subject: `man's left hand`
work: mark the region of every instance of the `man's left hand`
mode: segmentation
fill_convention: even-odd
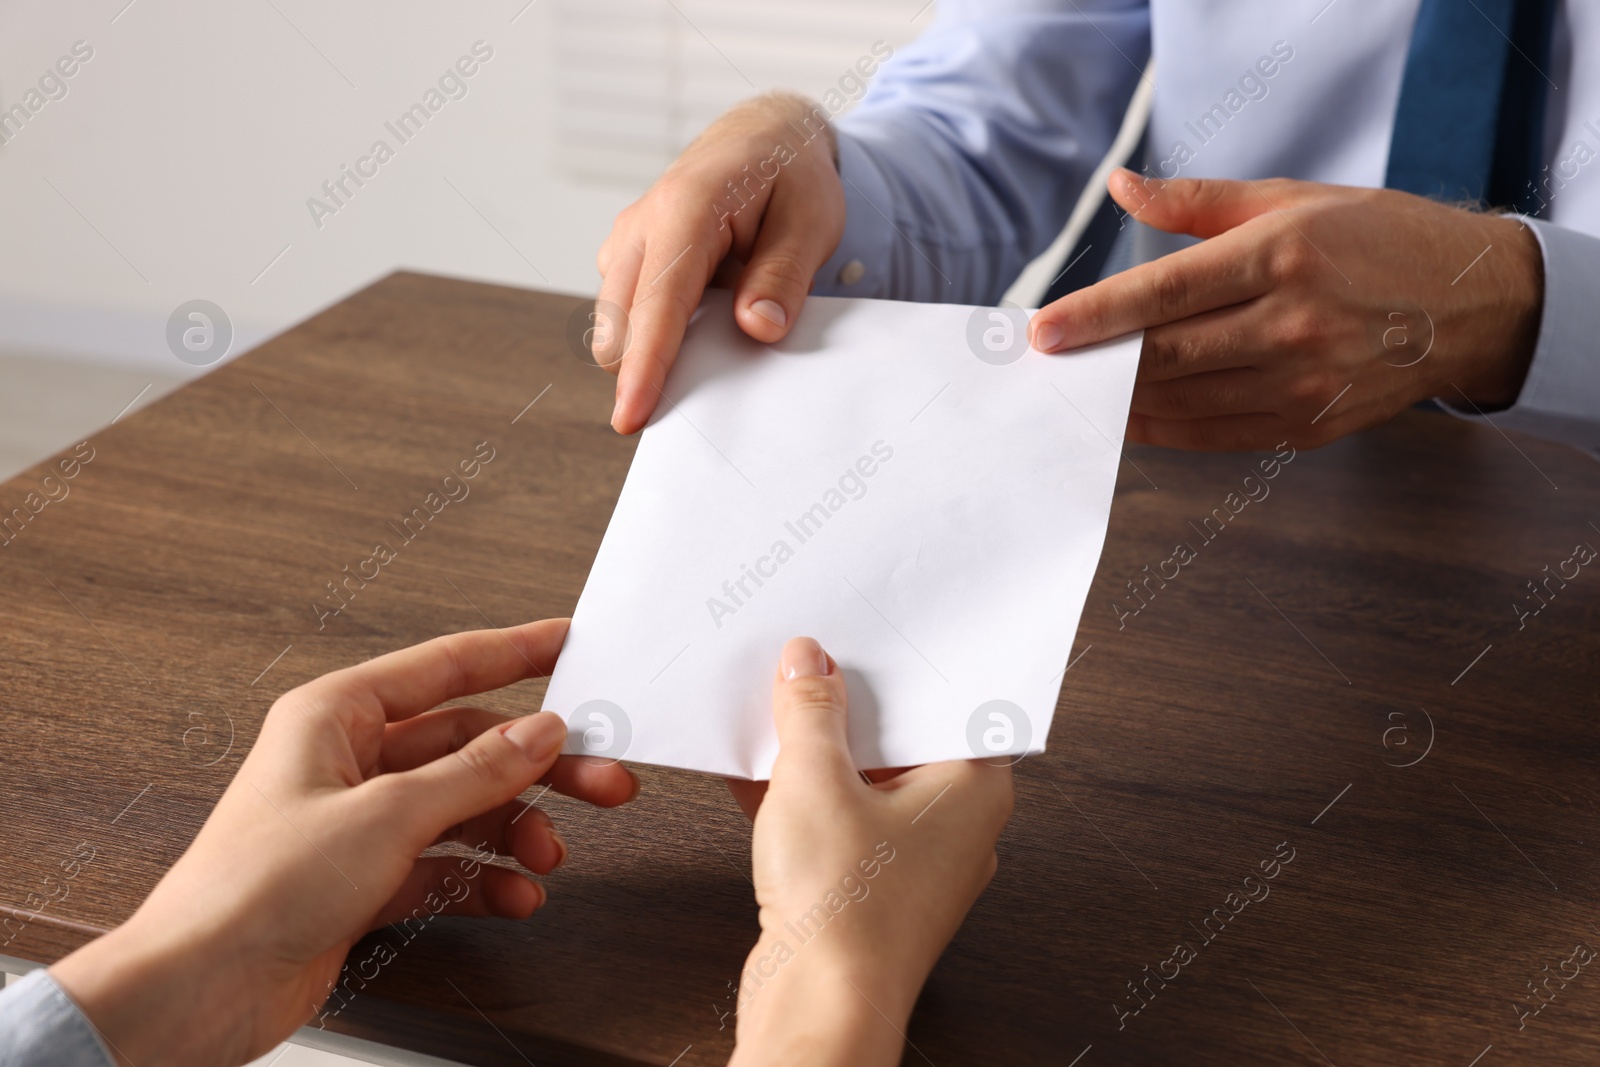
[[[1535,235],[1516,217],[1467,211],[1406,193],[1285,180],[1147,179],[1121,169],[1108,182],[1113,199],[1134,217],[1158,229],[1207,239],[1201,243],[1113,276],[1046,306],[1031,321],[1031,341],[1042,353],[1074,348],[1142,329],[1145,334],[1128,427],[1128,439],[1171,447],[1212,451],[1272,448],[1284,442],[1311,448],[1387,420],[1420,400],[1437,396],[1468,411],[1514,404],[1537,342],[1543,294],[1542,254]]]

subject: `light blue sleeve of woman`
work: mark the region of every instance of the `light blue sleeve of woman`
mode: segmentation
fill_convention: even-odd
[[[4,1067],[116,1067],[113,1058],[89,1021],[45,969],[41,968],[0,992],[0,1064]]]

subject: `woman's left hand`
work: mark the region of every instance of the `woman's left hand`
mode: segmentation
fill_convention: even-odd
[[[515,799],[536,782],[604,808],[633,798],[638,782],[619,763],[559,756],[567,728],[553,712],[510,719],[480,708],[435,706],[550,672],[567,631],[567,620],[549,620],[513,628],[456,633],[321,677],[279,697],[264,721],[259,738],[194,841],[127,923],[55,964],[50,971],[124,1062],[241,1064],[267,1051],[311,1018],[333,989],[349,949],[366,931],[410,916],[443,914],[525,919],[546,900],[543,887],[516,871],[454,856],[419,857],[430,845],[452,840],[515,859],[534,873],[547,874],[565,859],[567,847],[545,813]]]

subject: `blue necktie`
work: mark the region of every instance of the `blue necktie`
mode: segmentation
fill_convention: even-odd
[[[1542,205],[1535,186],[1541,169],[1549,52],[1556,0],[1422,0],[1410,43],[1398,102],[1385,186],[1434,198],[1516,208],[1533,213]]]

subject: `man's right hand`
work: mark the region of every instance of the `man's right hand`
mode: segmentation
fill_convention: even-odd
[[[716,121],[675,161],[644,196],[620,214],[596,258],[601,275],[594,348],[595,361],[618,375],[612,426],[625,435],[643,428],[654,410],[690,319],[712,277],[733,284],[735,319],[747,335],[766,344],[785,337],[799,313],[815,272],[836,249],[845,225],[845,201],[836,161],[836,141],[823,109],[795,95],[773,94],[740,104]],[[610,308],[620,308],[626,318],[613,323]]]

